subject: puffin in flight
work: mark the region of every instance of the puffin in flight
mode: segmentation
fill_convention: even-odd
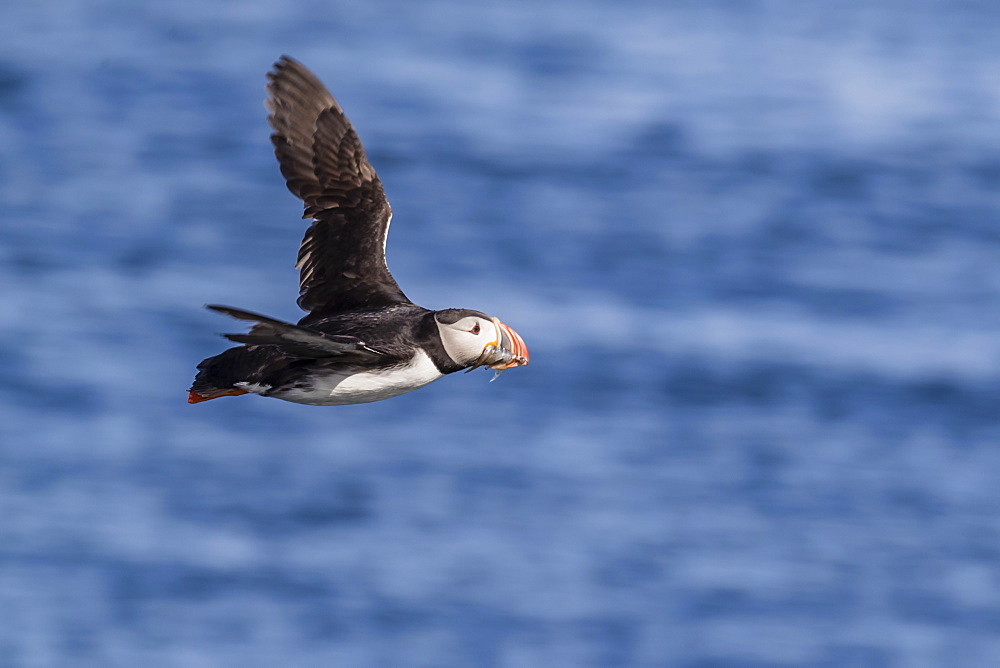
[[[498,319],[475,310],[452,308],[434,311],[415,305],[405,296],[387,269],[385,244],[391,217],[390,203],[357,135],[339,104],[309,69],[284,55],[268,74],[268,115],[276,156],[289,190],[304,202],[304,218],[313,219],[300,245],[296,267],[300,270],[300,295],[297,303],[307,314],[296,325],[236,308],[212,305],[207,308],[253,324],[246,334],[224,334],[227,339],[242,344],[202,361],[189,393],[189,404],[226,396],[256,394],[309,405],[343,405],[377,401],[409,392],[456,371],[487,367],[499,372],[529,363],[529,352],[519,334]]]

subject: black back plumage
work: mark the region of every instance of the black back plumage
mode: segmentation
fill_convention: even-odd
[[[391,217],[391,209],[378,176],[368,160],[359,138],[337,102],[318,79],[298,62],[286,56],[280,59],[268,75],[268,97],[269,121],[274,131],[271,138],[281,170],[290,191],[304,201],[304,218],[314,219],[301,242],[296,266],[300,269],[300,307],[310,313],[299,322],[308,324],[345,311],[375,308],[409,302],[389,272],[385,259],[385,241]]]

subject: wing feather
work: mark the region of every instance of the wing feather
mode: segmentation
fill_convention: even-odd
[[[368,159],[359,138],[340,106],[319,80],[297,61],[283,55],[269,74],[268,97],[269,121],[274,131],[271,137],[282,174],[290,191],[304,201],[304,218],[313,218],[300,246],[296,266],[300,271],[300,307],[311,313],[303,321],[314,320],[348,310],[377,307],[409,302],[389,272],[385,259],[385,241],[391,217],[391,209],[380,180]]]
[[[241,320],[250,321],[255,323],[247,334],[222,334],[226,338],[235,342],[253,345],[273,345],[284,353],[300,357],[313,358],[339,357],[378,358],[383,354],[371,348],[359,338],[352,336],[326,334],[312,329],[288,323],[241,309],[217,305],[208,305],[207,308]]]

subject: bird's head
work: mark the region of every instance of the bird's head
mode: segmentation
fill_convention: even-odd
[[[507,369],[528,364],[530,359],[527,347],[519,335],[511,328],[498,319],[477,311],[465,309],[444,309],[433,314],[445,351],[451,359],[469,371],[484,366],[497,371],[496,376]]]

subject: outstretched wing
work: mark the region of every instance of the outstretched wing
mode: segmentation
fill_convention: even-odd
[[[314,219],[301,242],[296,267],[301,270],[299,306],[310,313],[304,320],[310,321],[346,310],[410,303],[389,272],[385,259],[385,242],[391,218],[391,210],[379,178],[368,160],[359,138],[338,103],[315,76],[297,61],[283,55],[268,75],[268,97],[269,121],[274,131],[271,137],[280,168],[289,189],[305,203],[304,218]]]
[[[225,338],[235,342],[256,345],[273,345],[286,354],[307,358],[352,357],[367,359],[383,357],[382,353],[370,347],[362,340],[354,336],[332,335],[240,309],[217,305],[207,305],[208,309],[242,320],[256,322],[247,334],[223,334]]]

